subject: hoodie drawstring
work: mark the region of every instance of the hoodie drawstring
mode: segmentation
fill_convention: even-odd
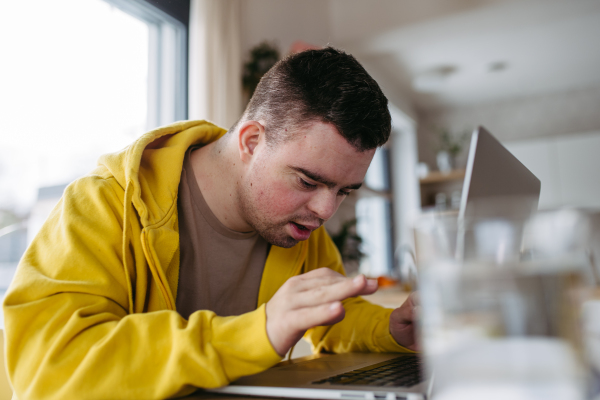
[[[133,295],[133,291],[131,279],[128,267],[127,252],[128,248],[130,232],[129,226],[130,222],[130,210],[132,206],[131,202],[133,193],[133,185],[128,181],[125,189],[124,208],[123,228],[122,251],[123,264],[128,292],[129,306],[129,315],[134,313]]]

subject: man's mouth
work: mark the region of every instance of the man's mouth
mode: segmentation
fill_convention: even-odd
[[[318,228],[318,226],[316,225],[303,225],[292,221],[292,224],[296,225],[299,229],[308,231],[312,231]]]
[[[306,240],[310,236],[311,232],[319,227],[318,225],[305,225],[290,221],[290,223],[292,230],[292,236],[297,240]]]
[[[294,222],[291,223],[293,224],[299,228],[299,229],[304,230],[308,230],[305,226]]]

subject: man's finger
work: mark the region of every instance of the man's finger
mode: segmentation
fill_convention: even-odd
[[[360,295],[367,295],[375,293],[378,289],[378,283],[377,279],[367,279],[367,284],[366,284],[364,289],[358,294]]]
[[[315,282],[318,286],[315,286],[311,289],[300,293],[293,299],[293,308],[312,307],[325,303],[330,303],[336,301],[341,301],[347,298],[363,294],[370,294],[377,290],[377,284],[371,280],[367,280],[364,276],[360,275],[352,279],[346,278],[334,282],[330,284],[323,284],[319,281]]]
[[[414,291],[416,292],[412,292],[409,296],[409,300],[410,299],[413,306],[416,307],[421,305],[420,300],[419,292],[418,291]]]
[[[316,287],[323,286],[330,286],[340,282],[343,282],[349,279],[343,275],[336,273],[333,275],[329,275],[315,276],[308,279],[299,280],[294,283],[294,291],[299,292],[304,292],[312,290]]]
[[[317,278],[322,278],[332,276],[344,277],[344,275],[329,268],[323,267],[315,269],[297,276],[300,280],[308,280]]]
[[[327,303],[312,307],[306,307],[293,311],[294,324],[301,330],[306,330],[316,326],[327,325],[333,324],[341,321],[345,315],[345,311],[341,303],[338,300],[337,302]]]
[[[413,323],[415,316],[415,308],[418,307],[414,304],[419,301],[417,293],[413,292],[400,307],[396,308],[392,313],[391,317],[395,323]]]

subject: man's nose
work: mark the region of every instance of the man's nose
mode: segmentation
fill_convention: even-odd
[[[309,210],[313,212],[319,218],[326,221],[336,212],[339,205],[338,196],[334,193],[328,190],[327,191],[323,190],[313,196],[309,202],[308,205]]]

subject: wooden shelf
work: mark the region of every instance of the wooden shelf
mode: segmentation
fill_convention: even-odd
[[[457,205],[452,204],[452,197],[456,192],[461,193],[465,174],[465,169],[456,169],[446,173],[444,173],[437,171],[432,172],[420,180],[421,207],[422,211],[435,206],[437,211],[454,208]],[[436,197],[441,194],[445,194],[446,198],[446,202],[445,206],[436,206]]]
[[[420,179],[420,185],[428,184],[448,182],[460,180],[464,179],[465,173],[464,169],[459,170],[453,170],[447,173],[443,173],[439,171],[433,171],[429,173],[426,177]]]

